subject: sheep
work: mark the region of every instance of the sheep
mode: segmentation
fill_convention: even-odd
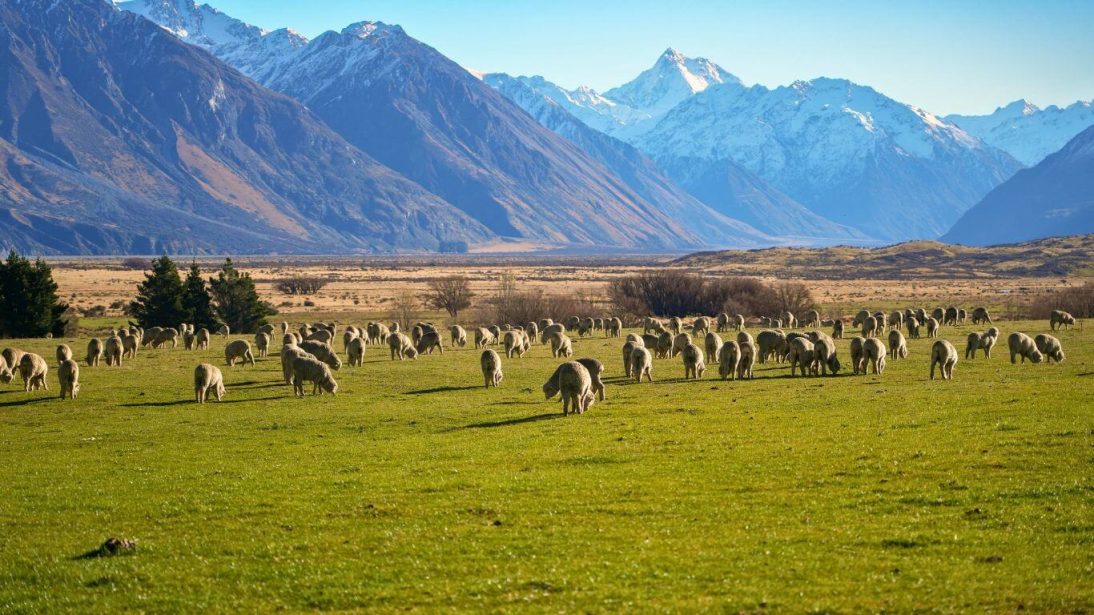
[[[867,371],[867,367],[872,367],[875,375],[881,375],[884,371],[886,363],[887,350],[884,343],[879,338],[867,338],[863,344],[863,360],[865,364],[863,370],[864,375]]]
[[[1034,339],[1036,349],[1045,356],[1047,362],[1055,361],[1057,363],[1063,362],[1065,358],[1060,341],[1056,337],[1046,334],[1038,334]]]
[[[267,357],[270,343],[270,335],[265,332],[258,332],[255,336],[255,345],[258,351],[260,357]]]
[[[527,337],[530,344],[538,342],[539,336],[539,330],[538,323],[534,322],[530,322],[526,325],[525,332]]]
[[[914,316],[906,319],[905,323],[908,333],[908,337],[912,339],[918,339],[921,337],[920,328],[920,321]]]
[[[224,337],[228,337],[230,334],[230,328],[228,324],[221,324],[218,328],[217,333]]]
[[[1056,309],[1051,312],[1050,319],[1050,330],[1055,331],[1058,327],[1062,330],[1065,326],[1070,327],[1076,325],[1076,319],[1068,312]]]
[[[104,353],[107,366],[122,366],[124,348],[122,339],[116,335],[107,338],[105,344]]]
[[[931,313],[931,317],[940,322],[944,321],[945,317],[945,311],[942,307],[938,307],[933,309]]]
[[[801,323],[803,327],[819,327],[821,323],[821,318],[819,312],[815,308],[806,312],[802,319]]]
[[[317,341],[330,344],[333,339],[333,337],[329,330],[324,329],[320,329],[314,331],[305,338],[306,340],[313,341]]]
[[[492,349],[487,349],[482,352],[480,359],[480,363],[484,379],[484,386],[487,388],[492,387],[499,387],[503,379],[502,363],[497,352]]]
[[[624,343],[622,347],[622,356],[624,368],[624,376],[629,379],[631,376],[631,356],[635,347],[644,347],[643,345],[629,340]]]
[[[829,371],[834,375],[837,375],[842,366],[837,356],[837,352],[834,340],[830,337],[822,332],[816,331],[811,336],[814,346],[814,362],[813,371],[817,372],[819,369],[820,375],[827,375]]]
[[[926,310],[922,308],[917,308],[914,313],[914,317],[921,323],[924,323],[928,317]]]
[[[644,334],[635,340],[638,344],[654,350],[657,349],[660,338],[660,336],[651,334]]]
[[[289,332],[289,330],[290,326],[288,322],[283,321],[280,326],[282,331],[283,336]]]
[[[671,359],[676,357],[683,349],[686,345],[692,342],[690,335],[682,332],[674,336],[670,354]]]
[[[202,350],[208,350],[211,335],[208,329],[202,327],[195,335],[195,341],[197,349]]]
[[[797,337],[789,340],[787,357],[790,363],[790,372],[791,376],[795,376],[795,370],[800,369],[801,375],[806,377],[808,369],[808,373],[813,373],[814,355],[815,352],[814,345],[808,338],[802,337]]]
[[[467,341],[467,334],[465,329],[459,325],[452,325],[450,328],[451,346],[462,348],[466,347]]]
[[[546,327],[542,327],[540,331],[541,343],[546,344],[553,333],[565,333],[567,329],[563,323],[552,323]]]
[[[292,362],[292,386],[297,397],[304,397],[304,382],[313,382],[313,395],[321,395],[324,391],[329,393],[333,396],[337,394],[338,385],[333,376],[327,364],[313,357],[305,356],[294,358]]]
[[[235,340],[226,344],[224,351],[226,363],[230,367],[234,367],[236,360],[240,360],[244,364],[249,362],[253,367],[255,364],[255,360],[251,350],[250,344],[245,340]]]
[[[561,363],[542,388],[546,399],[551,399],[557,394],[561,396],[564,415],[569,415],[571,408],[575,413],[583,414],[595,400],[591,375],[584,365],[576,361]]]
[[[987,309],[983,307],[977,307],[972,310],[971,318],[974,325],[984,323],[993,324]]]
[[[719,351],[724,342],[716,332],[708,332],[704,339],[704,347],[706,355],[711,358],[712,362],[718,363]]]
[[[773,318],[768,320],[768,324],[773,328],[777,329],[781,329],[784,325],[783,320],[781,319]]]
[[[986,333],[970,332],[967,337],[967,342],[965,355],[967,359],[975,359],[976,351],[980,349],[984,350],[985,358],[990,358],[990,354],[992,349],[997,342],[998,330],[993,328]],[[991,331],[995,331],[994,335]]]
[[[225,391],[222,372],[218,367],[207,363],[202,363],[195,368],[194,375],[194,382],[195,398],[197,403],[202,404],[206,401],[211,390],[218,402],[222,401]]]
[[[606,320],[610,320],[611,319],[599,318],[593,318],[593,331],[600,330],[605,330],[605,324]]]
[[[947,380],[952,379],[953,370],[958,361],[958,354],[956,348],[947,340],[941,339],[934,342],[931,351],[930,380],[934,379],[935,370],[936,364],[940,369],[940,374],[942,379]]]
[[[407,358],[408,351],[414,348],[411,339],[405,334],[398,332],[393,332],[387,337],[390,350],[391,361],[397,359],[401,361]]]
[[[130,334],[122,336],[123,356],[127,358],[135,358],[140,344],[140,340],[137,336]]]
[[[850,353],[854,374],[865,373],[865,365],[863,364],[864,354],[864,346],[865,338],[859,336],[851,337],[850,344]]]
[[[967,318],[967,313],[965,309],[959,307],[958,312],[958,324],[964,324]]]
[[[539,320],[537,324],[540,331],[553,324],[554,324],[553,319],[549,318],[544,318]]]
[[[927,332],[927,337],[932,338],[937,337],[939,331],[940,325],[939,321],[933,317],[928,318],[926,322]]]
[[[48,365],[45,359],[39,355],[32,353],[25,353],[21,358],[19,364],[19,372],[24,382],[24,391],[29,392],[33,390],[43,389],[48,391],[48,383],[46,379],[48,372]]]
[[[602,378],[604,367],[602,362],[594,358],[583,358],[576,361],[584,366],[589,373],[591,380],[591,390],[601,401],[605,401],[605,386]]]
[[[781,319],[785,324],[786,327],[792,329],[797,327],[797,319],[792,312],[787,311],[783,314]]]
[[[710,319],[704,316],[696,318],[692,326],[692,334],[698,338],[701,334],[704,335],[710,330]]]
[[[904,326],[905,314],[899,310],[895,310],[888,316],[888,329],[900,331]]]
[[[756,351],[755,344],[749,339],[745,341],[737,341],[740,348],[740,357],[737,368],[738,375],[738,379],[745,380],[751,380],[753,377],[753,366],[755,361]]]
[[[867,310],[864,309],[859,311],[851,323],[853,327],[862,326],[867,318],[871,316],[871,313]]]
[[[185,350],[189,351],[193,351],[195,348],[196,334],[188,330],[183,333],[183,341]]]
[[[1008,338],[1008,345],[1010,353],[1010,359],[1012,364],[1017,363],[1016,358],[1021,357],[1023,364],[1027,358],[1033,363],[1040,363],[1044,357],[1037,348],[1034,339],[1025,334],[1020,332],[1014,332]]]
[[[832,337],[836,339],[842,339],[844,331],[844,322],[840,319],[836,319],[833,323],[833,328]]]
[[[525,342],[525,337],[524,333],[518,330],[511,330],[505,333],[504,340],[504,345],[506,357],[511,359],[515,353],[518,358],[522,358],[527,349]]]
[[[763,330],[756,337],[758,356],[761,364],[766,364],[767,358],[772,357],[779,362],[783,361],[788,349],[786,336],[782,331],[776,330]]]
[[[950,306],[944,311],[944,315],[942,320],[942,324],[946,325],[955,326],[958,324],[958,309],[954,306]]]
[[[704,352],[695,344],[688,342],[680,352],[684,367],[684,379],[688,378],[701,379],[705,371]]]
[[[675,335],[677,335],[681,333],[683,326],[682,320],[678,317],[675,316],[670,318],[667,325],[667,329]]]
[[[723,312],[718,314],[716,318],[716,332],[720,333],[728,330],[729,328],[730,318],[728,314]]]
[[[626,337],[624,341],[629,341],[634,342],[638,344],[645,345],[645,341],[642,336],[636,333],[629,333]]]
[[[649,351],[644,347],[637,347],[632,350],[631,357],[631,376],[635,378],[636,383],[641,383],[643,375],[648,381],[652,382],[652,357]]]
[[[573,353],[571,339],[563,333],[556,331],[549,336],[548,341],[550,343],[552,351],[552,356],[556,358],[564,356],[571,357]]]
[[[736,314],[734,317],[736,330],[740,332],[744,331],[746,323],[744,316],[740,314]]]
[[[322,342],[305,340],[298,344],[300,348],[328,366],[332,370],[340,370],[342,364],[334,349],[328,344]]]
[[[898,329],[894,329],[889,332],[888,340],[889,344],[890,358],[894,360],[907,358],[908,354],[907,342],[902,332]]]
[[[70,358],[60,362],[58,370],[58,376],[60,387],[60,399],[64,400],[66,396],[71,399],[75,400],[78,396],[80,390],[79,375],[79,364]]]
[[[424,331],[422,327],[416,325],[411,328],[411,334],[410,336],[411,342],[416,348],[418,343],[424,335]]]
[[[498,345],[501,341],[502,331],[500,327],[496,325],[492,325],[486,328],[492,334],[491,340],[491,344]]]
[[[493,334],[488,329],[481,327],[475,329],[474,333],[475,343],[475,348],[478,349],[484,348],[489,345],[493,344]]]
[[[147,346],[153,343],[154,341],[164,329],[158,326],[152,326],[147,329],[141,337],[140,335],[142,346]],[[127,330],[115,332],[113,334],[123,337],[127,334],[132,334]]]
[[[656,356],[659,358],[667,358],[673,347],[673,335],[667,330],[658,335],[658,341],[655,347]]]
[[[350,366],[362,366],[365,353],[366,344],[363,338],[357,337],[350,340],[349,344],[346,347],[347,359]]]
[[[71,349],[68,345],[64,344],[59,344],[56,348],[55,352],[58,363],[59,364],[63,363],[68,360],[72,359],[73,354]]]
[[[861,336],[865,338],[871,338],[876,336],[881,332],[881,327],[876,317],[871,315],[865,318],[862,324]]]
[[[268,323],[259,327],[256,333],[266,333],[272,339],[276,329],[275,325]],[[193,325],[190,325],[190,330],[193,331]]]
[[[26,353],[21,350],[9,347],[3,350],[0,354],[3,358],[6,364],[13,370],[18,370],[19,365],[22,358]]]
[[[740,347],[736,341],[730,340],[722,344],[718,351],[717,359],[719,367],[719,375],[722,380],[734,380],[741,357],[741,352]]]
[[[572,331],[577,329],[580,325],[581,319],[576,316],[572,316],[564,320],[564,324],[566,325],[567,329]]]
[[[587,317],[579,321],[577,328],[578,336],[582,337],[593,334],[595,322],[593,318]]]
[[[280,351],[280,355],[282,366],[283,377],[285,384],[292,384],[292,361],[296,358],[306,356],[313,356],[295,344],[285,344]]]
[[[755,342],[751,334],[746,331],[739,331],[737,335],[737,341],[739,345],[747,343],[755,345]]]
[[[651,317],[646,317],[643,322],[643,333],[645,334],[653,331],[660,334],[664,328],[664,325],[658,319]]]
[[[90,367],[98,367],[103,355],[103,342],[97,338],[93,338],[88,342],[87,349],[87,356],[85,360],[86,364]]]
[[[432,354],[434,349],[438,350],[439,354],[444,354],[442,340],[440,333],[435,330],[430,330],[422,334],[415,347],[418,354]]]
[[[617,317],[613,317],[605,321],[605,334],[609,337],[620,337],[623,326],[621,319]]]
[[[169,328],[159,331],[151,341],[152,348],[161,348],[170,342],[172,349],[176,348],[179,334],[177,330],[173,328]],[[135,348],[133,353],[135,357]]]

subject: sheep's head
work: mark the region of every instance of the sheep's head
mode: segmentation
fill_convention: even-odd
[[[1040,351],[1035,350],[1029,355],[1029,359],[1034,363],[1040,363],[1043,361],[1044,357]]]
[[[834,355],[830,356],[827,362],[828,368],[833,374],[837,374],[841,368],[841,364],[836,355],[832,354]]]
[[[14,378],[14,376],[11,370],[5,368],[0,371],[0,382],[7,384],[11,383]]]
[[[322,390],[326,391],[332,395],[336,395],[338,389],[338,385],[336,381],[331,377],[327,376],[319,383]]]
[[[549,400],[559,393],[559,386],[556,378],[553,377],[545,383],[542,388],[545,395],[545,399]]]

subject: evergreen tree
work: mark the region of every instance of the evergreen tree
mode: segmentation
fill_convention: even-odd
[[[218,324],[218,320],[212,303],[212,299],[205,281],[201,276],[201,271],[195,261],[191,266],[183,285],[182,304],[183,311],[186,315],[186,322],[191,323],[198,329],[205,328],[211,331],[216,331]]]
[[[252,333],[267,322],[266,317],[277,312],[259,299],[254,283],[249,274],[239,272],[228,258],[218,276],[210,279],[210,289],[215,302],[217,314],[222,322],[228,325],[231,331],[242,333]]]
[[[66,304],[60,302],[50,266],[39,259],[32,263],[12,250],[7,260],[0,264],[0,337],[41,337],[49,333],[59,335],[65,332],[63,316],[68,308]]]
[[[176,327],[186,320],[187,315],[182,306],[183,287],[176,264],[165,255],[153,261],[151,273],[145,274],[145,281],[139,285],[137,297],[129,306],[129,312],[143,329],[154,326],[167,327]]]

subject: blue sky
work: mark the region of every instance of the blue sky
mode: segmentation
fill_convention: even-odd
[[[588,85],[602,91],[624,82],[650,66],[666,47],[673,46],[686,55],[708,57],[747,82],[773,86],[818,76],[841,77],[872,86],[894,98],[939,113],[985,113],[1020,97],[1042,106],[1094,99],[1094,0],[1021,1],[847,2],[672,0],[589,1],[562,0],[204,0],[227,13],[265,28],[291,27],[310,37],[364,19],[401,24],[409,34],[435,47],[465,67],[516,74],[540,74],[567,87]]]

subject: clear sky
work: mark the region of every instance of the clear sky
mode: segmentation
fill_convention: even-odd
[[[290,27],[310,37],[364,19],[400,24],[410,34],[467,67],[492,72],[542,75],[564,86],[588,85],[602,91],[626,81],[650,66],[666,47],[675,47],[688,56],[708,57],[749,84],[779,85],[820,76],[841,77],[872,86],[891,97],[940,113],[988,113],[998,106],[1023,97],[1041,106],[1094,99],[1094,0],[969,0],[901,2],[887,0],[810,2],[786,0],[727,1],[700,0],[204,0],[228,14],[268,29]]]

